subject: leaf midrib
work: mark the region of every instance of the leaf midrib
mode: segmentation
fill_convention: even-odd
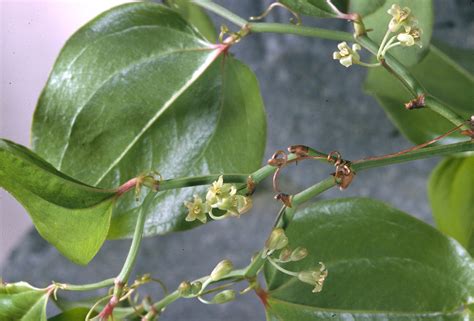
[[[200,77],[217,58],[223,51],[220,49],[212,49],[210,50],[214,50],[214,53],[208,56],[205,62],[198,68],[195,71],[192,75],[179,90],[178,90],[168,99],[151,119],[146,123],[144,127],[128,145],[124,149],[120,155],[115,159],[101,176],[97,180],[93,185],[98,186],[109,173],[126,155],[130,149],[134,146],[145,133],[159,118],[162,114],[166,112],[181,95],[197,81]]]
[[[446,275],[444,271],[440,271],[431,266],[425,264],[421,262],[411,258],[407,258],[391,256],[379,258],[369,258],[361,257],[346,259],[339,259],[325,262],[328,269],[333,266],[347,262],[364,261],[390,260],[399,261],[408,261],[412,262],[417,265],[421,265],[422,267],[432,271],[441,278],[445,278],[448,281],[457,284],[463,293],[469,293],[469,289],[465,288],[465,284],[454,278],[451,278]],[[297,278],[290,278],[279,286],[269,292],[280,291],[285,288],[292,284]]]
[[[154,59],[158,59],[169,54],[189,51],[212,50],[214,49],[207,43],[198,38],[194,38],[189,34],[183,31],[160,25],[143,25],[141,26],[135,26],[111,33],[96,39],[81,50],[78,55],[75,56],[65,69],[65,71],[69,71],[72,65],[92,46],[96,43],[108,38],[114,37],[118,35],[139,29],[147,28],[158,29],[164,29],[185,35],[186,37],[198,42],[202,42],[203,47],[174,50],[167,51],[156,55],[152,55],[129,64],[121,68],[114,72],[101,83],[99,85],[85,101],[82,105],[78,107],[76,113],[73,115],[67,136],[66,142],[60,156],[57,167],[58,169],[62,169],[62,164],[69,145],[69,143],[73,128],[77,118],[90,101],[107,83],[124,70],[127,70],[139,65],[148,61],[153,61]]]

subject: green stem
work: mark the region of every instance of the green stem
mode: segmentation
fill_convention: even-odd
[[[431,109],[457,126],[463,124],[466,120],[461,117],[450,109],[450,107],[440,102],[430,95],[426,90],[397,59],[388,53],[386,53],[382,61],[382,65],[390,72],[399,79],[415,98],[421,96],[425,96],[425,106]],[[363,35],[356,38],[356,40],[360,45],[368,50],[376,56],[379,46],[367,36]],[[466,124],[462,129],[468,129]]]
[[[304,190],[296,194],[292,198],[292,208],[295,208],[311,199],[320,194],[326,191],[336,185],[334,177],[329,177],[324,180],[319,182]]]
[[[352,34],[340,31],[286,24],[272,23],[250,23],[227,9],[209,0],[190,0],[195,4],[204,8],[234,23],[242,28],[247,27],[254,32],[264,32],[283,33],[337,40],[340,41],[349,41],[354,39]],[[399,79],[415,98],[422,96],[433,99],[422,86],[400,62],[388,53],[383,56],[382,65]],[[432,100],[431,104],[426,103],[426,106],[447,119],[457,126],[461,125],[465,120],[454,112],[446,105],[438,101],[434,102]],[[381,46],[378,45],[366,35],[356,36],[355,40],[362,46],[378,57]],[[388,37],[389,33],[388,31],[384,38],[383,43]],[[467,125],[462,128],[468,129]]]
[[[464,119],[456,113],[451,110],[449,106],[446,105],[434,97],[429,94],[425,95],[425,106],[429,108],[443,117],[447,119],[452,123],[457,126],[458,126],[464,123],[464,126],[460,127],[463,129],[469,129],[469,127],[466,123],[466,119]]]
[[[389,36],[391,33],[392,32],[388,29],[386,32],[380,45],[376,55],[377,59],[380,57],[382,51],[385,46]]]
[[[146,216],[146,212],[143,207],[139,211],[136,224],[135,230],[133,236],[132,243],[130,248],[125,262],[119,274],[116,278],[116,282],[119,282],[123,284],[127,282],[136,260],[140,247],[143,237],[143,233],[145,220]],[[150,197],[151,195],[147,196]]]
[[[439,156],[449,155],[461,152],[474,151],[474,141],[467,141],[460,143],[428,147],[403,154],[387,157],[383,157],[376,159],[370,159],[358,161],[350,167],[356,172],[361,171],[371,168],[379,167],[416,160]],[[294,195],[291,200],[292,208],[286,208],[284,215],[281,216],[275,227],[282,227],[286,226],[293,216],[298,206],[315,197],[327,190],[336,185],[335,177],[330,177]],[[265,263],[265,259],[263,259],[260,252],[248,267],[245,274],[246,278],[252,278],[256,276]]]
[[[107,317],[118,303],[122,295],[123,289],[127,282],[130,276],[132,270],[135,264],[143,237],[143,233],[146,215],[143,205],[138,213],[136,225],[133,237],[131,246],[124,264],[120,272],[117,276],[114,281],[115,285],[113,291],[113,295],[109,303],[103,310],[100,315]],[[153,196],[150,193],[148,196],[149,197]]]
[[[267,257],[267,260],[278,270],[285,274],[296,277],[297,275],[298,277],[298,273],[291,271],[288,270],[282,267],[275,262],[271,257]]]
[[[303,36],[316,37],[320,38],[341,41],[350,41],[354,39],[351,33],[345,32],[312,27],[308,27],[299,25],[288,24],[278,23],[250,23],[248,26],[251,32],[260,33],[271,33],[290,34]]]
[[[389,165],[417,160],[433,157],[445,156],[463,152],[474,151],[474,141],[467,141],[458,143],[445,145],[440,145],[431,147],[427,147],[404,154],[396,155],[385,158],[363,159],[363,160],[354,162],[351,167],[356,172],[376,167],[388,166]]]
[[[224,18],[242,28],[243,27],[248,24],[248,22],[234,13],[223,7],[209,0],[191,0],[191,2],[216,14]]]
[[[80,285],[68,284],[60,283],[56,283],[59,287],[61,290],[74,291],[87,291],[94,290],[114,285],[114,278],[110,278],[110,279],[103,280],[99,282],[95,283]]]
[[[425,89],[421,85],[410,73],[400,62],[391,55],[387,53],[384,58],[383,63],[384,67],[387,69],[400,79],[405,86],[415,97],[421,95],[425,94]],[[378,50],[379,46],[367,36],[363,35],[356,38],[356,41],[363,47],[370,51],[372,54],[377,55]]]
[[[172,303],[181,297],[177,289],[169,294],[159,301],[153,304],[153,306],[156,311],[160,311],[170,304]],[[232,280],[237,282],[242,281],[246,279],[245,274],[245,269],[238,269],[234,270],[222,278],[218,280],[214,281],[210,281],[208,285],[219,282],[227,280]],[[205,276],[191,282],[191,283],[198,282],[204,282],[210,279],[210,276]],[[200,294],[201,296],[204,292]]]
[[[159,187],[159,191],[169,190],[202,185],[210,185],[219,178],[220,174],[211,175],[192,177],[180,178],[164,180],[160,182]],[[247,183],[248,174],[226,174],[221,176],[223,176],[224,182],[235,183]]]
[[[360,61],[356,63],[356,64],[366,67],[370,68],[379,67],[381,66],[381,63],[367,63]]]
[[[260,33],[278,33],[291,34],[305,36],[316,37],[340,41],[349,41],[354,39],[350,33],[334,30],[329,30],[320,28],[316,28],[297,25],[277,23],[250,23],[246,20],[225,8],[209,0],[191,0],[191,2],[216,14],[220,16],[242,28],[247,26],[251,32]]]

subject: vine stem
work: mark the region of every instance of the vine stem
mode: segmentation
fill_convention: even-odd
[[[191,0],[191,3],[193,3],[210,11],[224,18],[242,28],[243,27],[249,23],[244,19],[234,13],[223,7],[209,0]]]
[[[110,278],[94,283],[87,284],[81,285],[70,284],[64,283],[60,283],[54,282],[53,284],[57,286],[58,288],[62,290],[73,291],[89,291],[111,286],[114,285],[114,278]]]
[[[466,120],[461,117],[453,111],[449,107],[432,96],[425,89],[398,60],[388,53],[386,53],[382,61],[382,66],[399,79],[415,98],[420,96],[425,97],[425,106],[437,113],[448,120],[456,126],[462,125],[461,128],[465,129],[469,129],[466,123]],[[355,39],[360,45],[368,50],[376,56],[379,46],[366,35],[356,36]]]
[[[341,41],[349,41],[353,40],[353,35],[347,32],[313,27],[308,27],[300,25],[295,25],[279,23],[249,23],[248,27],[251,32],[260,33],[269,33],[290,34],[303,36],[316,37],[324,39],[334,40]]]
[[[153,304],[154,310],[159,311],[163,310],[167,306],[182,297],[177,289],[176,290],[167,295],[162,299]],[[229,280],[234,282],[238,282],[247,279],[245,276],[245,269],[238,269],[231,272],[222,278],[218,280],[213,281],[209,281],[208,284],[209,285],[223,281]],[[205,282],[210,279],[210,276],[205,276],[191,282],[191,283],[200,282]],[[198,295],[201,295],[212,292],[214,290],[209,290]]]
[[[122,296],[124,286],[125,286],[129,279],[132,270],[135,264],[143,237],[143,233],[146,215],[146,212],[143,206],[142,206],[138,213],[136,225],[131,245],[127,256],[124,264],[120,272],[114,280],[114,285],[113,294],[108,303],[98,315],[99,320],[107,320],[111,316],[116,305],[119,303]],[[149,197],[153,196],[150,193],[148,196]]]
[[[204,8],[234,23],[242,28],[245,27],[252,32],[260,32],[277,33],[294,34],[304,36],[316,37],[341,41],[347,41],[354,40],[366,49],[376,56],[381,53],[379,51],[380,47],[365,34],[361,35],[354,35],[344,32],[325,29],[276,23],[250,23],[227,9],[209,0],[190,0],[195,4]],[[381,62],[384,68],[396,76],[415,98],[422,96],[425,97],[425,106],[428,107],[457,126],[462,124],[465,120],[443,103],[436,99],[426,91],[423,87],[399,61],[387,52]],[[462,129],[469,129],[467,125],[463,125]]]
[[[191,0],[191,2],[220,16],[242,28],[246,27],[250,32],[261,33],[281,33],[315,37],[343,41],[348,41],[353,40],[352,34],[345,32],[334,30],[296,25],[279,23],[251,23],[225,8],[209,0]]]
[[[379,157],[381,159],[368,159],[357,161],[357,164],[352,165],[355,171],[372,167],[378,167],[430,157],[448,155],[452,153],[456,153],[474,150],[472,142],[468,141],[460,143],[436,146],[434,147],[427,147],[402,154],[392,154]],[[160,181],[160,191],[205,185],[210,185],[219,178],[220,174],[214,174],[210,175],[171,179]],[[255,184],[259,183],[276,171],[277,167],[269,165],[265,165],[251,174],[224,174],[222,175],[225,182],[240,184],[246,184],[249,175]],[[320,160],[326,163],[326,154],[310,149],[309,156],[322,157]],[[288,163],[296,160],[297,156],[294,154],[288,154]],[[128,184],[131,190],[135,185],[126,183],[124,185]],[[124,191],[120,186],[117,190]]]
[[[396,154],[378,158],[358,161],[350,166],[356,173],[367,169],[395,164],[439,156],[449,155],[462,152],[474,151],[474,141],[467,141],[458,143],[424,148],[408,152],[405,154]],[[298,206],[315,197],[333,187],[337,184],[333,176],[326,179],[294,195],[291,200],[292,208],[286,208],[283,214],[276,223],[274,227],[285,227],[292,218]],[[263,259],[260,252],[247,268],[245,275],[248,279],[255,277],[263,266],[265,259]]]

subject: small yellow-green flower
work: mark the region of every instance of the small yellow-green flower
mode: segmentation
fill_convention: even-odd
[[[229,197],[235,195],[237,191],[234,185],[226,183],[225,185],[223,182],[223,176],[221,175],[217,181],[213,182],[207,193],[206,197],[206,201],[210,206],[214,208],[218,208],[228,201]]]
[[[403,47],[404,46],[412,46],[416,44],[421,48],[422,44],[421,43],[421,39],[422,29],[421,29],[416,26],[406,26],[405,28],[405,32],[401,33],[397,35],[397,39]]]
[[[391,32],[395,32],[399,30],[402,26],[412,26],[416,24],[417,23],[412,14],[410,8],[406,7],[402,8],[397,4],[393,4],[389,10],[386,12],[392,16],[392,18],[389,24],[389,29]]]
[[[298,273],[298,279],[303,282],[312,285],[314,285],[314,289],[311,291],[314,293],[321,292],[323,287],[324,282],[327,276],[328,276],[328,272],[325,267],[325,266],[321,261],[320,263],[321,267],[317,270],[313,271],[306,271]]]
[[[194,201],[192,202],[185,202],[185,205],[188,209],[188,214],[185,219],[187,221],[193,221],[197,219],[203,223],[206,223],[207,219],[207,215],[206,214],[211,210],[210,206],[206,203],[203,203],[202,199],[198,196],[194,194]]]
[[[250,198],[242,195],[237,195],[237,189],[233,184],[223,183],[223,178],[224,177],[220,176],[217,181],[213,182],[207,193],[206,198],[206,203],[212,208],[216,208],[220,210],[226,211],[226,213],[234,216],[238,216],[248,211],[252,206],[252,202]]]
[[[356,52],[362,49],[361,48],[359,44],[353,44],[351,49],[346,42],[342,42],[337,45],[339,46],[338,47],[339,51],[334,52],[333,55],[333,59],[335,60],[339,60],[339,61],[343,66],[348,67],[352,65],[352,64],[356,64],[360,62],[360,55]]]

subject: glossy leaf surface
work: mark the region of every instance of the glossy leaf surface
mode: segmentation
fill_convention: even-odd
[[[217,42],[218,36],[215,25],[207,14],[198,6],[192,3],[188,0],[164,0],[165,4],[174,9],[182,15],[184,19],[196,28],[208,41],[213,42]]]
[[[363,0],[353,0],[349,2],[349,6],[350,12],[357,13],[364,17],[376,11],[377,10],[387,2],[387,0],[373,0],[369,1]]]
[[[48,319],[48,321],[84,321],[86,317],[89,312],[89,308],[73,308],[75,309],[68,310]],[[95,316],[95,313],[93,313],[92,316]]]
[[[441,162],[433,172],[430,178],[428,192],[434,218],[439,229],[448,235],[456,239],[466,248],[470,251],[471,255],[474,254],[474,157],[460,158],[448,158]]]
[[[299,14],[317,17],[336,17],[337,13],[333,9],[331,6],[329,6],[326,0],[280,0],[279,2],[287,6]],[[345,12],[347,5],[347,1],[341,0],[332,1],[341,12]]]
[[[152,169],[158,171],[166,178],[184,177],[213,173],[249,173],[260,165],[265,143],[265,116],[256,78],[248,68],[227,54],[226,47],[209,43],[176,12],[166,7],[151,3],[133,3],[114,8],[96,18],[71,37],[60,54],[41,97],[34,117],[33,138],[35,150],[62,171],[91,185],[111,188]],[[184,222],[185,207],[181,204],[203,189],[191,188],[157,194],[148,211],[145,234],[150,235],[189,228],[195,225]],[[110,237],[117,238],[131,236],[138,207],[132,194],[119,200],[113,219]]]
[[[268,313],[273,320],[369,320],[373,321],[412,320],[463,320],[463,312],[457,312],[462,305],[474,299],[474,261],[458,243],[446,237],[434,228],[396,209],[377,201],[366,199],[338,199],[319,202],[297,213],[286,230],[291,248],[299,246],[306,247],[309,252],[308,257],[298,262],[288,263],[283,266],[290,271],[311,270],[319,266],[317,262],[324,262],[329,273],[321,293],[311,293],[312,286],[277,271],[270,265],[266,265],[265,275],[268,286]]]
[[[25,282],[17,282],[19,283],[5,284],[0,284],[0,320],[5,321],[46,321],[46,307],[49,296],[46,289],[39,289],[32,286]]]
[[[377,43],[381,43],[382,40],[388,28],[388,25],[392,17],[387,12],[393,4],[397,4],[402,8],[406,7],[410,8],[412,14],[418,22],[418,25],[422,30],[421,42],[423,47],[419,48],[418,46],[404,47],[398,47],[394,48],[389,51],[392,54],[405,65],[414,65],[423,58],[427,51],[431,40],[433,25],[433,7],[432,0],[400,0],[398,1],[387,1],[375,11],[363,17],[364,24],[367,29],[371,29],[369,36]],[[390,37],[396,35],[396,33],[392,33]]]
[[[445,133],[454,127],[451,123],[427,108],[412,110],[406,110],[403,105],[413,98],[403,86],[400,81],[382,68],[373,68],[369,71],[365,86],[366,91],[375,97],[391,119],[404,135],[413,142],[419,144]],[[443,52],[434,46],[430,46],[429,54],[417,65],[409,69],[412,73],[430,93],[449,105],[451,109],[467,119],[474,113],[474,90],[474,76],[458,64]],[[449,139],[444,140],[440,143],[450,143],[467,139],[464,135],[451,135]]]
[[[79,182],[63,174],[55,169],[48,163],[26,148],[6,140],[0,140],[0,186],[9,192],[25,207],[39,233],[65,256],[76,263],[86,264],[92,259],[100,248],[108,233],[114,200],[114,191],[95,188]]]

